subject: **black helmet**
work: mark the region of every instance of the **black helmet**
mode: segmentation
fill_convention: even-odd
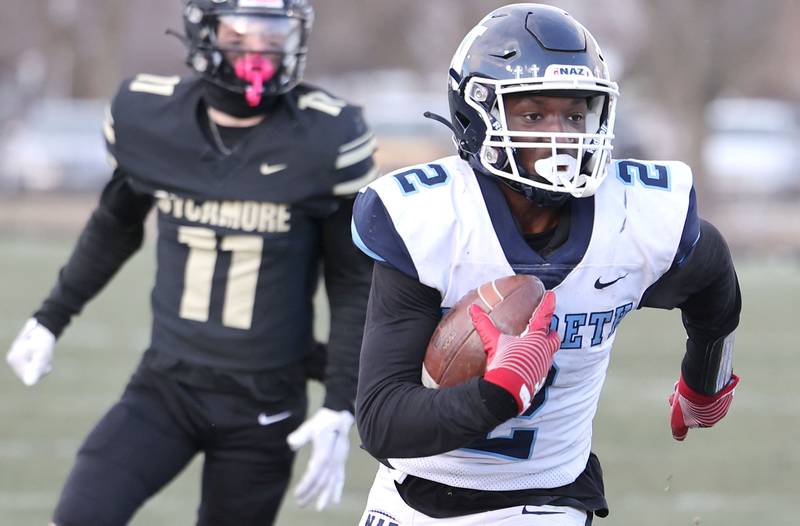
[[[562,9],[539,4],[513,4],[494,10],[468,33],[454,55],[449,73],[449,104],[454,132],[460,155],[478,171],[498,177],[537,204],[546,206],[561,202],[570,196],[583,197],[592,195],[604,178],[611,155],[616,101],[618,94],[617,85],[610,80],[607,67],[596,41],[584,27]],[[586,117],[586,133],[553,133],[509,131],[505,114],[504,94],[526,93],[586,98],[590,109]],[[519,148],[550,148],[553,154],[535,175],[528,174],[518,161],[516,153]],[[562,150],[571,150],[575,155],[559,155]],[[526,138],[537,142],[513,141],[514,138]]]
[[[187,64],[211,82],[229,91],[245,95],[252,106],[256,97],[280,95],[290,90],[301,80],[305,65],[308,41],[313,21],[313,9],[307,0],[186,0],[183,12],[187,50]],[[265,39],[265,46],[257,50],[248,50],[245,43],[232,47],[220,45],[218,32],[222,23],[241,28],[242,32],[248,31],[262,32]],[[242,64],[235,64],[226,59],[226,53],[238,53],[244,55],[249,52],[253,55],[242,59]],[[259,62],[258,56],[267,56],[272,59]]]

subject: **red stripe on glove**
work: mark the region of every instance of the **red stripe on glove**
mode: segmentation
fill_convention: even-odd
[[[520,415],[528,408],[535,394],[541,387],[552,364],[554,354],[560,346],[560,340],[557,334],[549,329],[555,306],[555,294],[551,291],[547,291],[531,318],[525,332],[520,337],[500,333],[487,313],[476,304],[471,305],[469,311],[475,327],[487,353],[487,364],[484,379],[499,386],[515,397]]]
[[[671,424],[673,439],[680,441],[684,440],[688,433],[688,429],[697,428],[706,428],[711,427],[718,422],[726,415],[733,400],[734,392],[740,378],[734,374],[726,386],[719,393],[710,396],[701,394],[694,391],[687,385],[681,376],[668,400],[671,408]]]

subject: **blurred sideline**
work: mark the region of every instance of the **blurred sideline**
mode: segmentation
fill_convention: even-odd
[[[705,200],[700,196],[699,207],[701,216],[715,224],[724,234],[730,245],[735,257],[745,257],[749,259],[791,259],[800,261],[800,204],[795,199],[789,201],[756,199]],[[14,195],[0,194],[0,237],[74,237],[84,225],[96,204],[100,188],[95,192],[66,193],[50,192],[22,192]],[[426,153],[418,159],[407,164],[432,160],[450,153],[444,149],[407,142],[393,146],[403,151],[412,150],[417,154]],[[401,165],[388,162],[388,145],[384,145],[381,157],[387,159],[381,166],[383,174]],[[148,219],[153,222],[154,214]]]

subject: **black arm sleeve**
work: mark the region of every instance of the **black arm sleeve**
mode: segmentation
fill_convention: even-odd
[[[323,406],[335,410],[347,410],[353,413],[359,363],[359,352],[361,344],[372,270],[372,260],[359,251],[352,243],[350,225],[352,214],[353,198],[342,199],[339,209],[334,214],[323,221],[322,234],[325,285],[330,305],[331,319],[330,337],[327,347],[327,363],[325,367],[325,379],[326,393]]]
[[[362,346],[356,409],[357,426],[365,449],[377,459],[427,456],[445,452],[461,447],[480,437],[515,414],[515,410],[504,418],[491,413],[493,403],[483,398],[488,393],[496,393],[497,387],[489,385],[481,379],[475,379],[460,385],[441,389],[429,389],[421,386],[421,369],[427,344],[441,317],[439,292],[385,265],[375,264]],[[503,392],[500,400],[507,402],[511,395]]]
[[[679,307],[682,312],[683,323],[688,335],[686,350],[682,365],[682,374],[689,387],[699,392],[708,394],[705,379],[716,371],[709,371],[709,353],[714,342],[734,331],[738,325],[741,308],[741,295],[738,281],[728,246],[719,231],[709,222],[701,220],[700,238],[690,255],[682,266],[671,269],[649,289],[641,306],[669,309]]]
[[[83,230],[66,265],[60,269],[57,281],[50,293],[34,316],[38,321],[58,337],[74,316],[104,287],[123,264],[141,245],[144,233],[143,222],[153,204],[152,196],[134,193],[127,181],[127,177],[117,169],[101,194],[100,201]]]

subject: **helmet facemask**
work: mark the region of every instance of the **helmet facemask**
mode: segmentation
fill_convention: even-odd
[[[272,97],[288,92],[301,80],[305,64],[308,38],[313,20],[313,12],[307,4],[294,8],[245,7],[245,2],[206,2],[190,0],[187,4],[184,14],[189,52],[187,61],[191,67],[215,85],[229,92],[242,96],[249,107],[256,108],[261,104],[262,98]]]
[[[593,195],[604,178],[611,156],[616,102],[618,95],[617,84],[611,81],[605,60],[597,43],[588,30],[562,9],[542,4],[520,3],[501,7],[486,15],[464,38],[454,54],[449,70],[448,95],[453,132],[460,155],[478,172],[497,177],[537,206],[556,206],[568,199]],[[559,127],[552,121],[543,128],[526,119],[525,112],[514,114],[513,104],[520,101],[547,106],[548,119],[559,113],[566,119]],[[553,98],[578,100],[579,111],[568,117],[572,110]],[[584,121],[577,121],[578,113],[584,117]]]
[[[593,195],[605,177],[607,166],[611,158],[614,120],[617,90],[614,83],[595,77],[581,68],[572,67],[573,75],[559,75],[498,80],[472,76],[465,84],[463,97],[466,103],[476,111],[485,125],[485,137],[478,155],[481,167],[489,173],[504,179],[516,189],[528,187],[575,197],[587,197]],[[547,132],[510,130],[506,113],[507,96],[514,94],[583,98],[587,100],[588,111],[585,116],[585,132]],[[525,149],[546,150],[551,154],[534,162],[534,173],[530,173],[520,161],[520,152]],[[548,72],[557,70],[548,68]]]

